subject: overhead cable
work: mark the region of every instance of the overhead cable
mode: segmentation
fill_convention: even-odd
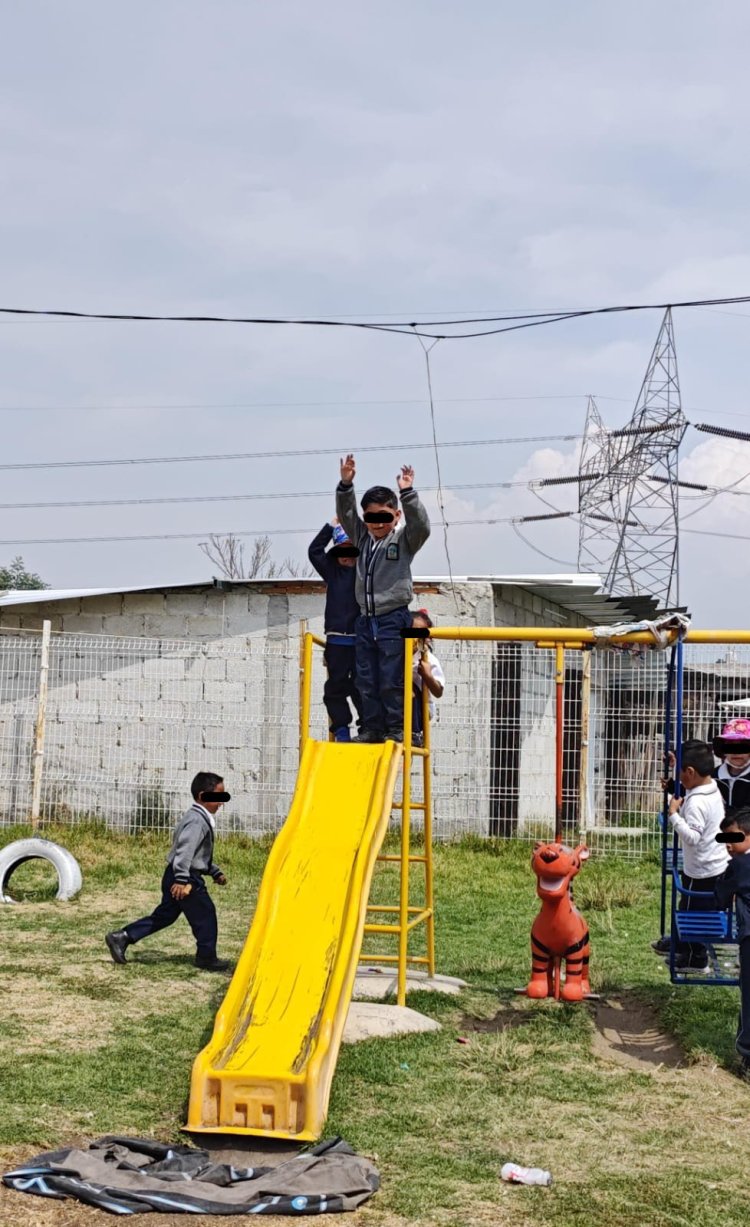
[[[433,340],[473,338],[593,316],[659,310],[745,304],[750,302],[750,295],[653,303],[623,304],[592,308],[539,312],[513,313],[426,321],[358,320],[350,318],[300,318],[269,316],[226,316],[205,314],[177,315],[110,311],[106,312],[49,308],[0,307],[0,314],[12,316],[29,316],[117,322],[159,322],[229,324],[264,326],[296,326],[322,328],[344,328],[418,336]],[[445,328],[464,328],[468,325],[501,325],[468,332],[437,333],[426,329]]]

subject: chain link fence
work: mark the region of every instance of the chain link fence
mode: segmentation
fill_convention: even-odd
[[[40,822],[78,823],[94,818],[122,831],[167,830],[188,802],[190,778],[201,768],[223,772],[234,800],[220,815],[219,830],[259,835],[276,831],[286,817],[297,773],[300,670],[299,638],[261,636],[205,642],[68,634],[50,636],[46,670],[41,632],[0,631],[0,826],[30,820],[36,795]],[[445,696],[437,703],[433,734],[434,835],[441,840],[463,835],[546,838],[554,831],[555,753],[554,652],[530,644],[477,642],[436,644],[446,676]],[[664,734],[663,713],[668,654],[653,651],[636,658],[622,651],[566,652],[563,820],[567,840],[585,840],[591,848],[637,858],[655,848]],[[750,712],[750,646],[685,646],[684,736],[710,739],[728,716]],[[326,738],[327,724],[321,700],[324,676],[321,651],[314,653],[312,736]]]

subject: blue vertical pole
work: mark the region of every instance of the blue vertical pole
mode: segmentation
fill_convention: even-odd
[[[669,802],[669,789],[665,786],[662,799],[661,858],[662,873],[660,911],[660,934],[663,938],[667,934],[666,921],[667,884],[668,872],[669,827],[667,817]],[[667,676],[664,712],[664,752],[663,771],[665,779],[669,777],[669,754],[671,746],[672,696],[674,679],[677,643],[671,646]]]
[[[676,645],[676,695],[675,728],[675,797],[680,797],[682,793],[682,787],[680,783],[681,763],[683,736],[683,689],[684,671],[683,667],[684,647],[683,640],[679,638]],[[674,936],[675,932],[674,919],[671,928],[673,938],[670,953],[670,978],[674,980],[675,970],[675,957],[676,953]],[[679,844],[677,835],[673,831],[672,838],[672,864],[676,869]],[[673,918],[677,905],[677,893],[672,874],[671,907],[671,917]]]

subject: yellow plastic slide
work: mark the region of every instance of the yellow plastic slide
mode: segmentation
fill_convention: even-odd
[[[212,1039],[194,1061],[187,1127],[189,1131],[261,1135],[299,1140],[318,1139],[325,1123],[329,1094],[356,973],[374,865],[387,828],[403,748],[392,741],[376,746],[306,741],[290,813],[271,850],[261,884],[254,919],[225,998],[216,1016]]]

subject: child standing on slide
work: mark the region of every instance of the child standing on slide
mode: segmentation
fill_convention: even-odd
[[[414,488],[414,469],[407,465],[403,466],[397,480],[401,505],[395,491],[383,486],[370,487],[361,499],[362,519],[358,514],[353,484],[356,472],[355,457],[350,453],[340,463],[340,481],[336,491],[336,508],[339,521],[354,545],[359,549],[355,589],[360,612],[356,627],[355,651],[357,683],[361,698],[363,729],[358,741],[378,743],[388,739],[403,741],[403,720],[404,643],[401,632],[411,626],[412,615],[408,607],[413,595],[411,565],[415,555],[428,539],[430,532],[429,518]],[[403,513],[404,525],[399,524]]]
[[[351,703],[361,717],[361,703],[355,677],[355,630],[359,612],[355,591],[355,568],[359,551],[351,542],[337,520],[324,525],[310,545],[308,552],[309,561],[327,585],[324,621],[326,644],[324,656],[327,672],[327,678],[324,687],[324,701],[335,742],[350,742]],[[326,549],[332,540],[333,545]]]

